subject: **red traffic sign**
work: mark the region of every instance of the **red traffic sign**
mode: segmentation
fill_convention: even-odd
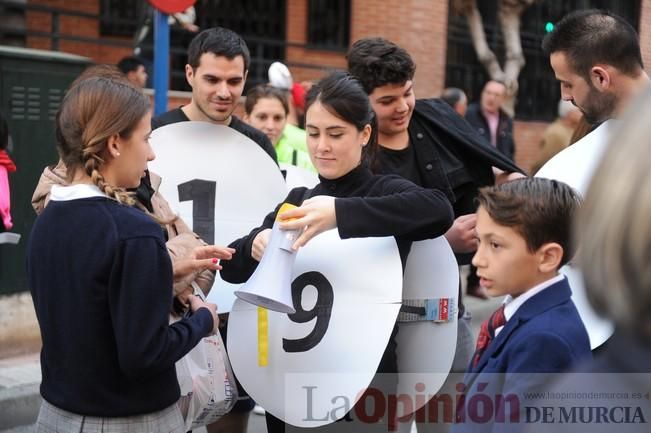
[[[196,0],[148,0],[149,3],[157,9],[167,14],[172,14],[182,12],[191,6],[193,6]]]

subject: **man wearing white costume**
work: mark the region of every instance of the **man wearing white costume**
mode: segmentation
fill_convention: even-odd
[[[581,110],[586,120],[596,126],[588,135],[552,158],[537,173],[537,177],[551,177],[569,184],[584,195],[593,172],[605,149],[607,136],[613,119],[619,117],[636,97],[649,85],[649,78],[643,68],[638,36],[631,25],[616,15],[596,10],[582,10],[566,15],[543,41],[543,49],[550,57],[550,63],[561,86],[562,99],[570,101]]]
[[[189,104],[171,110],[152,119],[152,129],[179,122],[190,121],[201,121],[230,127],[254,141],[277,163],[277,157],[273,145],[264,133],[248,125],[233,114],[244,88],[250,62],[250,53],[245,41],[236,33],[221,26],[204,30],[194,37],[188,48],[188,63],[185,67],[186,79],[192,90],[192,98]],[[208,432],[228,431],[239,433],[245,433],[249,414],[255,403],[249,398],[241,398],[248,396],[238,384],[240,398],[231,412],[207,428]],[[227,341],[226,327],[229,313],[221,313],[220,332],[224,341]]]
[[[579,108],[587,121],[596,127],[583,138],[553,157],[537,172],[536,176],[556,179],[567,183],[584,196],[594,173],[606,149],[607,141],[616,119],[624,113],[636,96],[649,86],[649,76],[644,72],[638,36],[633,27],[623,19],[608,12],[596,10],[579,10],[571,13],[564,17],[543,41],[543,49],[550,57],[550,63],[560,84],[562,99],[570,101]],[[566,265],[563,270],[570,279],[574,288],[573,298],[589,332],[592,349],[600,346],[612,333],[612,325],[595,315],[585,298],[580,272]]]
[[[258,144],[273,160],[277,161],[275,150],[265,134],[242,121],[233,113],[242,94],[248,73],[250,54],[245,41],[236,33],[228,29],[216,27],[201,32],[192,41],[188,49],[188,64],[186,64],[186,79],[192,90],[192,98],[189,104],[171,110],[152,119],[152,128],[155,129],[168,124],[185,121],[203,121],[230,127],[243,134]]]

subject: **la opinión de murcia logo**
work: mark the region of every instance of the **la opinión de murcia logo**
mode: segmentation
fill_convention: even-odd
[[[647,419],[641,406],[597,406],[593,405],[573,406],[562,405],[554,406],[525,406],[521,404],[521,398],[516,394],[501,394],[491,395],[484,393],[489,383],[477,383],[477,392],[466,399],[466,384],[457,382],[455,395],[447,393],[427,394],[423,383],[416,383],[413,394],[397,394],[387,393],[372,387],[362,391],[358,396],[357,403],[344,395],[333,396],[330,400],[332,406],[315,414],[313,402],[319,386],[303,386],[307,403],[304,421],[336,421],[342,419],[350,421],[354,417],[361,422],[371,424],[386,421],[388,425],[388,431],[395,431],[397,427],[392,421],[407,422],[413,419],[420,423],[461,423],[482,424],[503,423],[516,424],[520,423],[529,424],[541,423],[548,424],[647,424]]]

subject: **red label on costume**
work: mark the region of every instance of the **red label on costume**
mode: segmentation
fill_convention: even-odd
[[[440,321],[448,321],[449,319],[449,299],[447,298],[441,298],[439,302],[439,309],[440,313],[439,318]]]

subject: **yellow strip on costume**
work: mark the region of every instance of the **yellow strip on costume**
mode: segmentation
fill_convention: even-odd
[[[262,307],[258,307],[258,364],[262,367],[268,366],[268,310]],[[283,203],[277,214],[278,215],[296,207],[296,206],[289,203]]]
[[[268,365],[268,310],[262,307],[258,307],[258,360],[259,366],[264,367]]]

